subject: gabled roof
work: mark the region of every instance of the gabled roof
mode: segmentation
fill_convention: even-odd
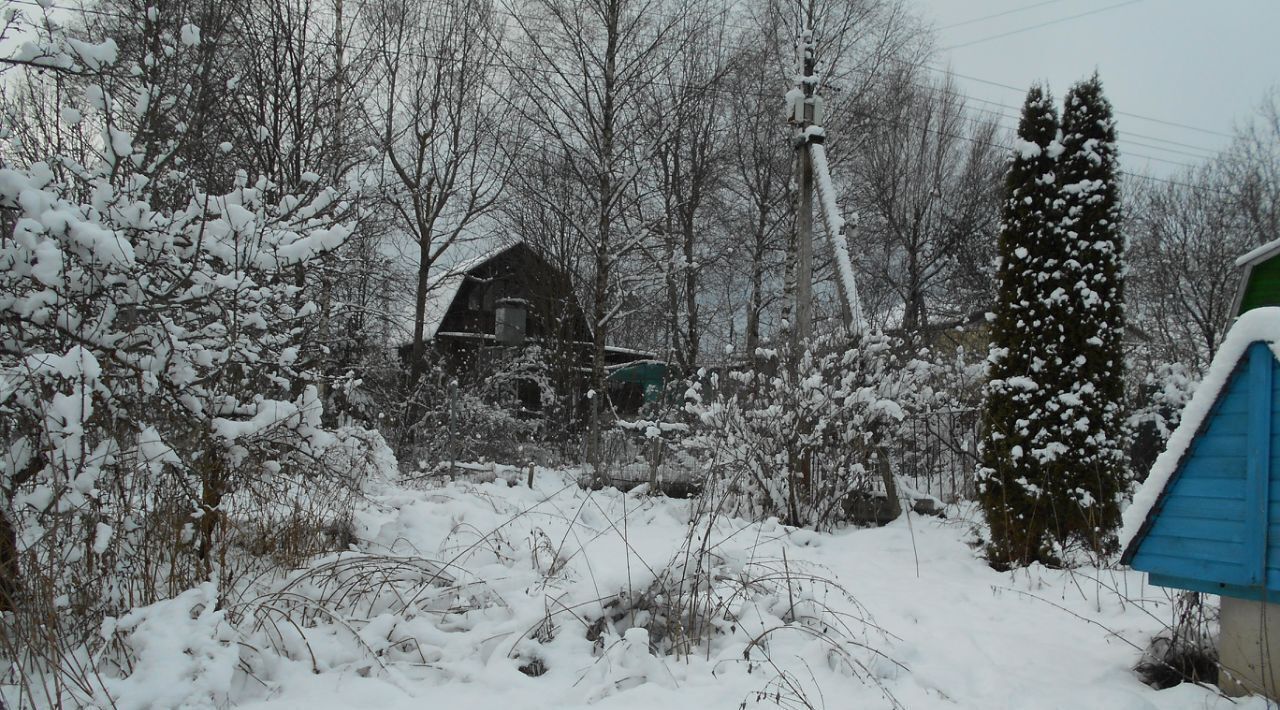
[[[476,256],[451,265],[444,271],[429,279],[428,284],[424,318],[424,340],[430,340],[434,338],[444,320],[468,274],[517,247],[528,247],[521,241],[514,241],[508,244],[491,249]]]
[[[1242,255],[1235,260],[1235,265],[1240,266],[1252,265],[1266,260],[1280,253],[1280,238],[1262,245]]]
[[[1128,563],[1133,557],[1142,538],[1150,527],[1155,511],[1189,452],[1196,437],[1202,430],[1237,366],[1251,345],[1259,342],[1267,345],[1275,357],[1280,339],[1280,307],[1263,307],[1251,310],[1239,316],[1227,333],[1204,378],[1183,411],[1180,423],[1170,437],[1163,452],[1156,460],[1148,477],[1135,495],[1132,504],[1124,511],[1119,543],[1124,552],[1122,561]]]
[[[1243,269],[1233,301],[1230,313],[1235,314],[1239,313],[1245,295],[1248,288],[1253,269],[1257,265],[1280,254],[1280,238],[1262,245],[1242,255],[1235,260],[1235,264]]]

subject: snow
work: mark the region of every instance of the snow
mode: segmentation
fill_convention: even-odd
[[[787,109],[785,116],[789,119],[797,114],[796,105],[803,102],[805,98],[804,92],[798,87],[792,87],[785,93],[784,98]]]
[[[118,620],[108,619],[101,630],[104,639],[119,639],[135,655],[134,673],[124,678],[104,678],[103,682],[117,701],[111,705],[122,710],[148,710],[154,708],[219,708],[231,687],[239,656],[237,647],[229,642],[229,629],[224,622],[226,612],[217,608],[218,595],[214,584],[206,582],[175,597],[131,612]]]
[[[1028,141],[1021,138],[1015,137],[1013,147],[1015,152],[1024,160],[1029,160],[1038,157],[1041,153],[1041,147],[1033,141]]]
[[[810,143],[808,147],[813,165],[816,189],[821,209],[821,214],[832,253],[836,261],[841,293],[845,298],[852,320],[850,327],[854,335],[864,333],[866,328],[855,276],[844,233],[845,221],[836,202],[836,191],[832,182],[824,144]]]
[[[431,276],[428,283],[424,322],[424,341],[434,338],[465,280],[468,273],[497,257],[514,247],[517,241],[484,252],[446,267]]]
[[[129,614],[103,629],[137,654],[134,674],[104,680],[119,707],[240,707],[254,710],[455,707],[474,709],[795,707],[774,700],[801,693],[816,707],[957,708],[1263,709],[1263,699],[1228,700],[1193,684],[1158,692],[1140,683],[1130,669],[1171,610],[1165,590],[1144,585],[1145,575],[1131,571],[1026,569],[1012,574],[992,571],[972,546],[971,508],[950,508],[951,520],[911,516],[879,529],[848,529],[831,535],[722,517],[709,527],[695,516],[697,502],[578,488],[574,473],[538,468],[533,488],[505,481],[417,486],[388,482],[372,492],[356,519],[358,541],[351,552],[329,556],[281,581],[233,595],[219,608],[211,584]],[[707,565],[715,631],[710,645],[679,659],[660,652],[672,639],[645,627],[645,614],[600,623],[619,602],[643,597],[657,579],[684,564]],[[703,538],[712,554],[694,562],[685,557]],[[828,619],[827,628],[788,624],[787,618]],[[546,672],[532,678],[519,670],[538,661]],[[386,583],[365,573],[387,564]],[[335,602],[339,589],[352,596],[347,607]],[[313,611],[321,602],[335,609],[333,617]],[[801,581],[788,586],[776,581],[790,574]]]
[[[1240,316],[1227,332],[1204,377],[1182,413],[1180,423],[1170,437],[1164,450],[1154,463],[1146,480],[1136,493],[1131,504],[1123,513],[1123,523],[1119,538],[1121,549],[1127,548],[1134,540],[1170,479],[1223,388],[1225,387],[1237,363],[1251,343],[1260,340],[1274,346],[1280,341],[1280,307],[1266,307],[1248,311]]]
[[[180,38],[182,43],[187,46],[195,46],[199,44],[201,40],[200,27],[190,24],[184,24],[180,29],[181,34]]]
[[[1236,266],[1242,266],[1255,263],[1264,259],[1280,249],[1280,238],[1266,243],[1242,255],[1235,260]]]

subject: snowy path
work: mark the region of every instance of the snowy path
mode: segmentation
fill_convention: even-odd
[[[606,634],[598,650],[583,632],[601,611],[598,600],[628,589],[643,590],[676,556],[686,532],[692,503],[580,491],[549,471],[534,490],[499,483],[418,491],[389,488],[363,520],[367,551],[388,551],[450,561],[473,574],[500,602],[463,614],[370,619],[362,634],[370,645],[412,636],[420,663],[386,662],[387,670],[360,659],[340,629],[312,645],[319,674],[310,662],[280,661],[270,669],[269,693],[246,685],[237,695],[250,708],[455,708],[464,710],[542,708],[704,708],[805,707],[796,694],[777,684],[780,669],[815,708],[892,707],[888,694],[905,708],[1113,709],[1120,710],[1230,708],[1260,710],[1268,705],[1257,699],[1234,703],[1188,684],[1159,693],[1141,684],[1130,670],[1143,646],[1169,612],[1164,591],[1144,584],[1141,574],[1087,570],[1071,574],[1041,569],[1010,574],[990,571],[966,544],[966,524],[916,517],[876,530],[849,530],[829,536],[727,520],[713,531],[721,573],[758,574],[752,563],[770,559],[838,581],[886,633],[851,623],[853,638],[892,659],[849,645],[850,656],[871,672],[867,679],[847,671],[822,638],[794,631],[775,632],[768,649],[775,666],[740,661],[753,635],[778,623],[777,600],[764,594],[734,607],[739,620],[714,638],[712,650],[682,661],[649,655],[635,639]],[[838,612],[860,613],[855,603],[819,583],[806,593]],[[535,655],[547,665],[546,674],[531,678],[517,669]],[[554,638],[541,644],[528,638],[551,614]],[[1147,598],[1148,613],[1104,587],[1115,586],[1131,599]],[[758,702],[757,692],[768,691],[770,700]]]

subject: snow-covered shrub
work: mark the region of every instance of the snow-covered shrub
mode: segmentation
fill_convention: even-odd
[[[883,335],[869,335],[846,347],[822,341],[800,357],[793,372],[776,358],[769,361],[770,370],[735,370],[724,373],[706,373],[688,389],[686,409],[696,420],[686,445],[702,457],[710,472],[706,487],[725,500],[729,512],[754,519],[776,517],[792,525],[826,529],[855,517],[881,517],[878,512],[864,510],[888,496],[885,506],[896,506],[886,447],[898,435],[900,424],[929,392],[920,383],[929,366],[921,361],[900,356],[893,341]]]
[[[1147,372],[1135,389],[1133,410],[1128,419],[1128,427],[1133,434],[1130,456],[1133,481],[1142,481],[1180,420],[1183,409],[1194,393],[1198,380],[1184,365],[1176,363],[1171,364],[1166,363],[1157,366],[1154,372]]]
[[[549,405],[554,398],[545,374],[539,347],[516,349],[487,348],[484,354],[489,360],[481,376],[460,376],[444,363],[434,363],[422,376],[416,387],[400,404],[405,413],[398,419],[408,423],[399,431],[400,459],[405,462],[473,461],[481,459],[521,463],[530,456],[525,447],[532,447],[543,422],[539,411],[526,408],[520,390],[532,391],[541,405]]]
[[[653,418],[617,419],[612,429],[603,432],[599,468],[590,471],[585,475],[602,483],[610,482],[616,487],[626,490],[638,485],[646,485],[649,493],[684,498],[695,494],[701,490],[702,482],[697,463],[681,445],[689,430],[688,424],[677,420],[683,412],[654,410],[650,414]]]
[[[1164,633],[1158,634],[1152,640],[1135,669],[1146,683],[1158,689],[1164,689],[1186,682],[1217,684],[1220,671],[1217,632],[1220,612],[1216,606],[1205,604],[1205,595],[1192,591],[1179,591],[1170,606],[1172,618]]]
[[[922,376],[915,385],[914,405],[896,431],[890,450],[895,472],[909,486],[919,492],[948,502],[972,498],[976,492],[975,470],[978,460],[981,409],[986,382],[985,345],[981,351],[953,345],[923,349],[916,354],[917,361],[929,363],[928,367],[918,366],[917,370]]]
[[[76,39],[50,21],[0,63],[47,68],[26,80],[57,83],[62,119],[97,137],[77,156],[11,133],[0,172],[0,440],[0,608],[17,610],[0,625],[0,652],[24,671],[47,670],[96,633],[100,618],[180,593],[195,584],[220,578],[223,590],[243,564],[234,564],[237,520],[261,515],[265,505],[290,506],[318,480],[336,481],[332,468],[350,466],[352,452],[377,443],[331,431],[321,423],[321,392],[306,358],[316,307],[299,272],[347,239],[341,194],[330,188],[292,196],[266,179],[212,165],[187,167],[181,159],[193,92],[165,93],[185,71],[194,85],[201,70],[199,31],[154,32],[156,55],[144,62],[121,60],[114,41]],[[32,621],[39,618],[59,620],[54,629]],[[156,27],[151,16],[137,19],[146,29]]]
[[[119,618],[107,618],[101,629],[105,647],[100,653],[101,681],[107,693],[96,699],[103,705],[122,709],[177,708],[211,708],[224,707],[240,662],[239,636],[226,620],[226,612],[218,607],[219,595],[213,582],[205,582],[172,598],[132,610]]]
[[[742,521],[725,515],[722,498],[705,494],[688,503],[688,523],[665,564],[646,564],[633,548],[627,553],[634,571],[626,577],[613,577],[615,586],[600,583],[600,570],[593,572],[592,595],[585,599],[565,594],[566,583],[601,561],[575,560],[570,535],[534,549],[549,561],[535,566],[546,575],[544,583],[556,595],[537,624],[528,628],[508,653],[524,674],[536,676],[555,671],[564,658],[559,649],[586,639],[597,661],[582,678],[593,701],[637,684],[638,680],[662,685],[673,679],[665,670],[671,659],[687,662],[699,658],[721,659],[715,665],[741,664],[747,674],[758,673],[764,682],[797,692],[798,688],[788,686],[790,659],[819,663],[882,691],[893,700],[880,679],[902,667],[881,651],[890,641],[868,612],[824,566],[789,558],[762,541],[786,538],[803,545],[817,544],[821,537],[810,531],[786,531],[775,518],[755,524],[751,537],[742,536]],[[590,532],[595,517],[580,513],[569,524]],[[632,502],[628,510],[651,515],[655,509]]]

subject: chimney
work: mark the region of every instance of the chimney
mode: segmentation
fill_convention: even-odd
[[[495,339],[498,345],[522,345],[525,339],[527,314],[527,303],[524,299],[514,298],[505,298],[497,301],[495,305]]]

